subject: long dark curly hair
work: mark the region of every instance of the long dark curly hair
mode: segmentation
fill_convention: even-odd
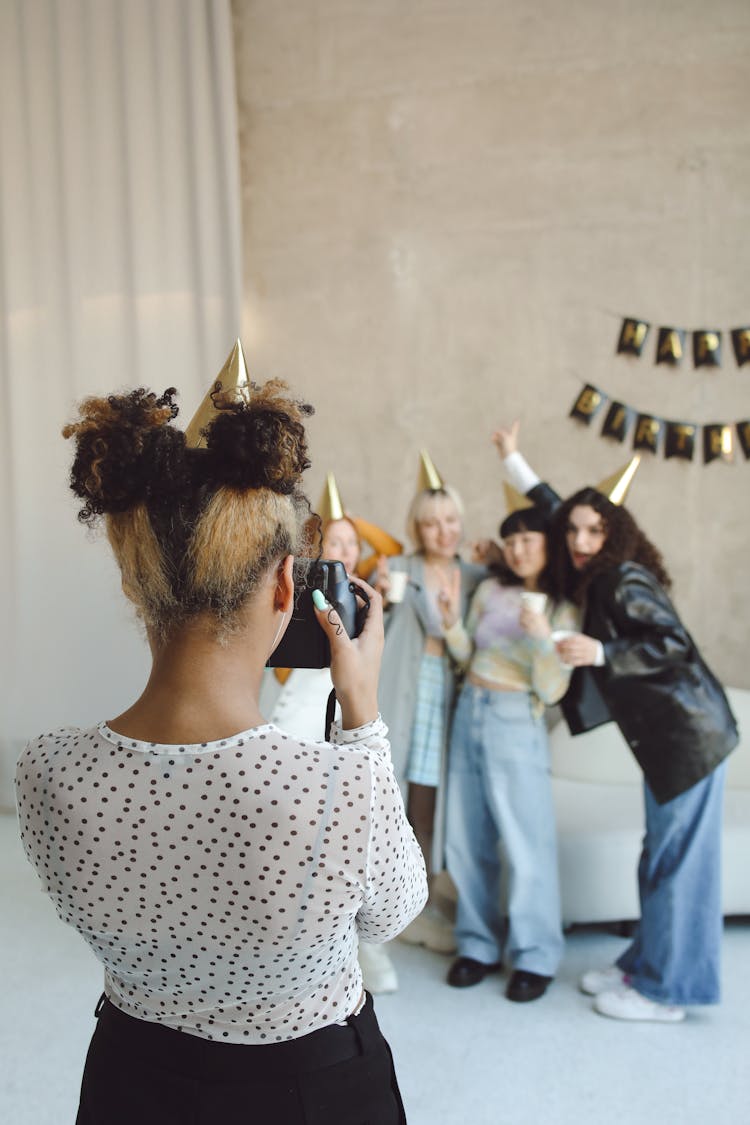
[[[252,385],[249,401],[235,399],[217,384],[212,395],[217,414],[203,432],[205,448],[188,448],[183,431],[172,425],[178,411],[172,387],[159,396],[143,387],[126,394],[90,398],[81,403],[79,418],[63,429],[63,436],[75,438],[76,448],[70,479],[71,491],[84,502],[77,517],[90,526],[102,519],[122,573],[123,589],[157,637],[164,638],[189,618],[206,610],[216,618],[220,632],[230,629],[239,609],[271,565],[288,554],[304,553],[304,523],[312,512],[301,487],[302,474],[310,465],[303,419],[313,408],[292,398],[283,382],[272,380],[261,386]]]
[[[595,577],[627,561],[639,563],[648,569],[666,590],[672,585],[661,554],[646,536],[626,508],[616,505],[594,488],[586,487],[567,499],[555,512],[549,535],[549,569],[554,592],[559,597],[564,597],[578,605],[584,604],[589,586]],[[580,506],[589,506],[601,517],[606,535],[604,545],[583,570],[579,571],[573,567],[566,541],[570,515],[573,509]]]

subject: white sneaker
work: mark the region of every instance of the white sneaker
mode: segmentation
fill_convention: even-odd
[[[626,982],[625,974],[615,965],[602,970],[590,970],[583,974],[579,981],[579,988],[584,994],[595,996],[602,992],[616,989]]]
[[[615,1019],[632,1021],[677,1022],[685,1020],[685,1008],[664,1004],[651,1000],[629,986],[623,986],[615,990],[601,992],[595,998],[593,1008],[600,1014]]]
[[[395,967],[389,955],[383,945],[359,942],[358,960],[362,971],[364,989],[373,994],[395,993],[398,989],[398,980]]]
[[[429,950],[444,954],[452,954],[456,952],[457,947],[454,935],[453,926],[442,914],[433,907],[427,906],[409,925],[399,936],[401,940],[408,944],[425,946]]]

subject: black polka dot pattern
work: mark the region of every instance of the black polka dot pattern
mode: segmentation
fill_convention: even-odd
[[[367,941],[384,941],[396,936],[421,909],[426,895],[424,866],[392,772],[386,728],[380,719],[351,733],[334,728],[334,744],[301,741],[268,724],[221,741],[199,745],[167,746],[129,740],[102,724],[90,730],[66,729],[29,743],[17,765],[16,788],[23,845],[60,917],[82,935],[104,966],[106,994],[125,1012],[209,1039],[237,1043],[269,1043],[298,1037],[350,1015],[363,987],[357,959],[357,932]]]

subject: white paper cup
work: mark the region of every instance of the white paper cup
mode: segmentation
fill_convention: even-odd
[[[387,600],[393,604],[397,604],[403,601],[410,576],[405,571],[394,571],[389,573],[389,587],[387,595]]]
[[[522,606],[528,608],[534,613],[541,614],[545,612],[547,597],[544,593],[524,590],[520,596]]]
[[[575,630],[562,630],[556,630],[552,631],[551,636],[554,645],[556,646],[558,642],[578,634]],[[561,660],[561,666],[566,669],[570,669],[574,666],[565,663]]]

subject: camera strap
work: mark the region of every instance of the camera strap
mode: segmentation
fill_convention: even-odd
[[[333,688],[328,697],[326,709],[325,726],[325,741],[330,741],[331,729],[335,715],[336,704],[337,700],[335,688]]]

